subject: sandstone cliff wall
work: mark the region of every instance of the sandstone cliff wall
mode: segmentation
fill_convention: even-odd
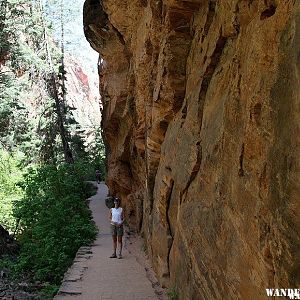
[[[89,69],[85,67],[82,61],[75,61],[75,58],[71,56],[67,56],[65,60],[66,76],[66,81],[65,83],[67,92],[66,101],[69,106],[75,108],[72,113],[76,121],[78,122],[85,133],[86,139],[88,143],[92,140],[94,134],[95,128],[100,125],[101,119],[101,105],[100,96],[98,92],[98,84],[96,84],[97,78],[93,73],[92,75]]]
[[[299,97],[300,63],[300,1],[280,0],[85,0],[84,25],[86,37],[102,58],[100,69],[101,94],[104,107],[102,124],[109,153],[108,161],[109,169],[107,182],[111,191],[122,197],[130,223],[144,234],[153,265],[163,285],[177,288],[180,299],[267,299],[265,287],[300,287],[300,200],[300,161],[299,157],[300,115]]]

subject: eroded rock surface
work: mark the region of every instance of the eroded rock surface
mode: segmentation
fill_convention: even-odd
[[[169,287],[177,287],[180,299],[267,299],[265,287],[300,287],[300,247],[299,196],[300,192],[299,161],[300,112],[299,99],[300,1],[284,0],[163,0],[85,0],[84,30],[88,40],[101,55],[100,76],[100,89],[104,107],[102,124],[109,153],[108,162],[109,170],[107,183],[112,193],[117,194],[123,199],[127,215],[132,225],[143,232],[154,267],[162,284]]]

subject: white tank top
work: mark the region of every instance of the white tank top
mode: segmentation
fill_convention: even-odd
[[[122,222],[121,213],[122,215],[122,208],[120,207],[118,208],[112,208],[111,210],[112,216],[112,220],[110,221],[117,223],[117,224],[121,224]]]

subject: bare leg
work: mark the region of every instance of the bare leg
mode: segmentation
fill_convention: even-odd
[[[113,249],[115,254],[116,254],[117,244],[117,237],[115,234],[113,237]]]
[[[118,236],[118,240],[119,250],[119,259],[122,255],[122,236]]]
[[[117,242],[117,236],[115,235],[112,236],[113,242],[113,255],[112,253],[111,258],[117,257],[116,256]]]

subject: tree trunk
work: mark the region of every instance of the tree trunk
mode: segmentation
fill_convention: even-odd
[[[7,0],[1,0],[0,9],[0,64],[3,59],[6,53],[6,50],[3,44],[6,39],[4,36],[4,32],[6,16],[7,8]]]
[[[64,154],[65,159],[67,163],[74,163],[72,152],[69,146],[67,129],[65,129],[64,122],[64,116],[63,109],[64,109],[59,98],[57,87],[57,79],[55,73],[52,73],[51,76],[50,82],[51,96],[54,98],[55,102],[56,111],[58,118],[58,122],[59,130],[62,142]]]
[[[63,80],[62,92],[63,98],[61,102],[60,99],[58,89],[58,80],[54,70],[50,51],[49,47],[48,38],[46,27],[44,24],[44,13],[43,9],[42,0],[40,0],[40,7],[42,18],[42,23],[44,30],[44,40],[45,38],[47,57],[48,63],[52,71],[49,79],[48,86],[50,94],[55,100],[55,107],[57,115],[58,121],[58,126],[61,139],[63,147],[64,156],[67,163],[74,163],[74,161],[71,149],[69,145],[68,138],[68,133],[65,127],[64,109],[65,91],[64,84]],[[64,74],[61,75],[64,77]]]

